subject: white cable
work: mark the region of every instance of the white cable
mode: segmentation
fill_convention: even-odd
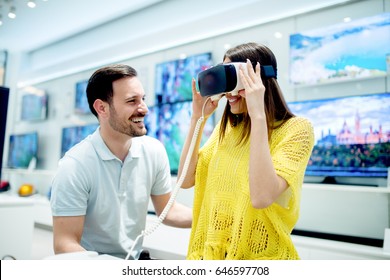
[[[166,217],[166,216],[173,204],[185,178],[186,177],[190,162],[195,146],[199,133],[201,125],[204,120],[204,109],[207,103],[210,99],[212,98],[208,97],[203,105],[202,112],[202,116],[198,120],[195,127],[194,132],[188,152],[183,167],[181,175],[178,180],[170,198],[164,209],[158,218],[158,220],[151,226],[147,230],[143,230],[140,235],[138,235],[134,242],[125,259],[128,260],[136,245],[141,237],[144,237],[149,235],[155,231],[163,221]]]

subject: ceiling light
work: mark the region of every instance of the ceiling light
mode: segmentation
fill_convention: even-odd
[[[351,21],[351,17],[345,17],[345,18],[342,20],[346,23]]]
[[[12,19],[16,18],[16,10],[14,6],[11,6],[8,14],[8,17]]]
[[[34,0],[30,0],[27,2],[27,6],[31,8],[35,8],[36,6],[36,4]]]
[[[275,38],[280,39],[284,36],[283,35],[281,32],[275,32],[274,35]]]
[[[224,45],[224,49],[227,50],[231,48],[231,44],[227,43],[225,44]]]

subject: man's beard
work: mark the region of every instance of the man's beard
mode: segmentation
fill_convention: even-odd
[[[120,133],[125,134],[131,137],[137,137],[142,136],[146,134],[146,128],[141,129],[137,127],[132,125],[133,123],[129,120],[125,122],[123,122],[119,119],[115,109],[113,106],[110,106],[110,114],[109,123],[112,129]],[[142,116],[134,116],[137,117],[144,117]]]

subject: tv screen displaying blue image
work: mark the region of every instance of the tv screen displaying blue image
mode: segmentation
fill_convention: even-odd
[[[11,134],[9,140],[9,149],[7,166],[10,168],[28,168],[30,163],[33,158],[37,160],[38,156],[38,132],[29,132],[31,133],[19,134]]]
[[[190,126],[192,110],[192,101],[187,101],[183,102],[179,102],[170,104],[163,104],[160,108],[160,112],[158,138],[164,145],[167,151],[172,175],[173,174],[177,174],[182,149]],[[214,116],[213,114],[206,122],[202,136],[201,144],[202,146],[211,134],[215,124]]]
[[[171,103],[192,100],[192,78],[196,78],[198,73],[212,66],[212,58],[211,53],[202,53],[194,56],[190,56],[184,59],[180,59],[161,63],[156,66],[155,77],[155,92],[157,100],[157,103]]]
[[[62,129],[61,155],[61,157],[65,155],[65,154],[68,150],[91,134],[96,130],[99,125],[100,124],[91,124],[87,125],[83,125],[79,126],[67,127]]]
[[[75,113],[78,114],[89,114],[91,113],[88,102],[86,91],[88,80],[84,80],[76,83],[75,100]]]
[[[1,175],[2,173],[3,162],[4,146],[6,129],[7,117],[8,110],[9,92],[9,88],[7,88],[0,86],[0,181],[2,177]]]
[[[290,35],[290,82],[295,85],[308,85],[340,81],[344,81],[359,78],[364,78],[385,76],[389,70],[386,61],[390,51],[390,13],[386,13],[321,28],[302,32]]]
[[[39,121],[47,119],[48,105],[48,95],[42,90],[36,88],[30,87],[22,92],[21,120],[26,121]]]
[[[390,93],[375,94],[328,99],[293,102],[288,103],[289,107],[296,115],[308,118],[313,124],[315,135],[315,145],[306,170],[306,176],[345,177],[386,177],[390,163]]]
[[[148,114],[145,116],[144,121],[147,131],[147,135],[148,135],[154,138],[158,138],[158,127],[159,111],[159,107],[157,106],[152,106],[148,107]]]

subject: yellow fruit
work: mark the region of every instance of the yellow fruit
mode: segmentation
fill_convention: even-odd
[[[18,191],[18,194],[21,196],[26,197],[24,196],[29,196],[33,194],[34,194],[34,187],[32,185],[28,184],[24,184],[22,185],[21,185]]]

